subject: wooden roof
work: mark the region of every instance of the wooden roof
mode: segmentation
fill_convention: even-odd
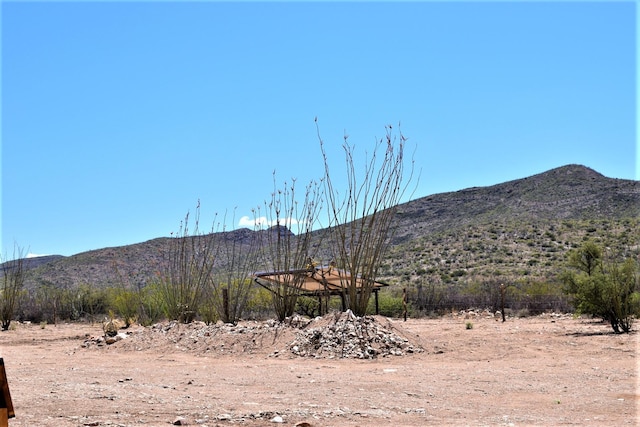
[[[301,291],[306,294],[341,294],[351,281],[351,277],[345,271],[329,266],[306,269],[275,272],[259,273],[255,274],[255,281],[261,285],[267,287],[273,284],[277,285],[282,284],[290,286],[295,286],[299,285]],[[376,281],[373,284],[374,291],[384,286],[389,286],[388,284]],[[356,287],[361,289],[363,280],[360,278],[356,278]]]

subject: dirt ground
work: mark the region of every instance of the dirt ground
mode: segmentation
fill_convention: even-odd
[[[164,324],[146,328],[133,327],[126,331],[128,337],[112,345],[99,344],[103,326],[83,324],[39,325],[18,323],[13,330],[0,333],[0,355],[4,361],[16,417],[9,422],[9,426],[164,426],[168,425],[221,426],[459,426],[500,426],[555,425],[610,426],[640,425],[638,365],[639,333],[615,335],[601,322],[550,314],[526,318],[508,318],[505,323],[484,314],[457,313],[436,319],[379,319],[422,351],[365,359],[330,357],[302,357],[292,354],[289,345],[296,336],[296,328],[266,329],[258,334],[255,323],[243,322],[230,332],[205,332],[201,325]]]

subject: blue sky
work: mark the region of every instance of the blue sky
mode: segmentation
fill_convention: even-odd
[[[0,4],[2,27],[2,152],[2,254],[10,257],[15,244],[33,254],[74,254],[93,249],[137,243],[175,232],[187,212],[201,202],[201,225],[213,220],[215,212],[239,219],[271,196],[274,169],[279,182],[296,178],[300,186],[321,177],[323,170],[314,120],[316,116],[334,170],[344,165],[341,147],[344,132],[360,152],[371,148],[387,124],[400,124],[422,175],[412,198],[522,178],[570,163],[584,164],[611,178],[639,179],[636,134],[636,2],[471,2],[346,3],[92,2],[4,2]]]

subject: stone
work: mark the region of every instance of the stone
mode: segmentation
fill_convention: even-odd
[[[118,331],[118,329],[114,320],[110,320],[110,321],[103,324],[103,330],[106,337],[113,337],[117,335]]]

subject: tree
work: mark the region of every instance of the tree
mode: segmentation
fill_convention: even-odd
[[[591,276],[601,264],[602,258],[602,250],[594,241],[590,240],[584,242],[579,250],[571,251],[569,254],[569,265],[574,268],[585,273],[589,276]]]
[[[638,261],[632,258],[628,258],[622,261],[603,256],[603,251],[594,241],[587,241],[579,248],[570,252],[568,264],[572,270],[563,273],[562,278],[565,285],[565,291],[573,300],[574,305],[578,314],[589,314],[609,322],[615,333],[627,333],[631,331],[634,316],[640,315],[640,290]]]
[[[14,245],[13,257],[1,263],[2,282],[0,286],[0,322],[2,330],[8,330],[16,310],[18,301],[24,285],[24,251],[16,245]]]
[[[347,135],[344,136],[343,150],[345,154],[347,187],[344,193],[335,186],[326,149],[318,129],[318,136],[324,162],[324,171],[325,195],[329,217],[328,225],[334,261],[340,271],[343,290],[343,297],[348,308],[360,316],[365,315],[370,297],[374,289],[379,266],[387,248],[397,207],[412,177],[413,166],[405,183],[405,169],[404,147],[406,139],[401,133],[395,136],[391,125],[385,127],[385,137],[377,141],[370,158],[364,162],[364,169],[356,168],[355,147],[349,144]]]

